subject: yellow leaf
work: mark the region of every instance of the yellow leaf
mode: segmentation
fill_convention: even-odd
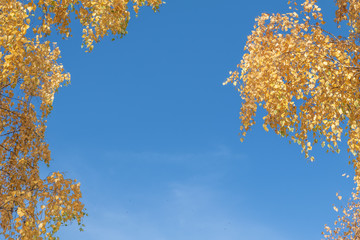
[[[24,213],[22,208],[18,207],[17,212],[17,214],[20,216],[18,217],[23,217],[25,213]]]

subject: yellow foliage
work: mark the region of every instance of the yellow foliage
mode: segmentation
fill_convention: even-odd
[[[40,178],[39,171],[39,163],[50,164],[50,152],[44,138],[46,126],[46,118],[51,111],[55,92],[63,85],[70,81],[70,74],[65,72],[61,63],[59,63],[60,51],[56,44],[48,41],[46,37],[54,31],[58,32],[65,38],[70,36],[71,30],[69,26],[71,20],[75,18],[79,20],[83,27],[83,43],[86,48],[91,51],[95,42],[99,42],[103,37],[110,34],[121,37],[126,34],[126,29],[130,16],[129,8],[131,4],[137,14],[141,6],[150,6],[156,11],[163,2],[159,0],[64,0],[60,1],[46,0],[28,0],[24,1],[12,0],[0,0],[0,82],[0,218],[0,235],[7,239],[53,239],[60,226],[71,220],[75,220],[80,224],[84,214],[84,206],[81,202],[80,184],[71,179],[67,179],[59,172],[53,174],[44,179]]]
[[[357,190],[360,190],[360,64],[360,48],[359,44],[360,36],[360,0],[335,0],[337,8],[335,21],[340,25],[345,20],[350,28],[347,36],[336,36],[326,30],[321,10],[316,4],[316,0],[304,0],[300,6],[294,1],[288,1],[294,11],[284,14],[263,14],[256,19],[256,24],[252,33],[248,38],[245,48],[246,52],[236,70],[231,72],[229,77],[224,84],[231,83],[237,88],[243,100],[242,106],[240,111],[241,131],[246,133],[255,123],[254,119],[258,107],[263,107],[266,112],[263,124],[265,131],[269,125],[277,134],[289,137],[301,146],[307,158],[313,159],[309,152],[315,144],[320,142],[322,146],[326,146],[333,152],[339,152],[338,144],[345,133],[348,138],[348,151],[354,155],[353,163],[356,170],[355,181],[357,185]],[[356,214],[355,222],[360,223],[360,218]],[[328,236],[335,236],[340,231],[334,232]],[[354,239],[338,237],[333,239]]]
[[[358,59],[360,49],[357,43],[357,36],[351,34],[346,38],[338,38],[323,29],[323,20],[320,8],[316,5],[314,0],[307,0],[302,5],[303,9],[299,13],[295,12],[284,14],[263,14],[257,19],[255,29],[249,37],[245,48],[247,52],[244,56],[236,71],[232,71],[225,84],[231,82],[237,87],[243,100],[240,116],[242,123],[241,131],[248,131],[255,122],[254,119],[258,106],[262,106],[267,112],[263,125],[266,131],[268,125],[278,134],[289,136],[302,147],[307,157],[312,144],[323,140],[329,143],[329,148],[336,153],[338,144],[344,131],[349,135],[348,147],[358,157],[360,135],[359,110],[360,84],[359,80],[360,68]],[[344,121],[349,127],[343,128]],[[343,15],[337,13],[340,19]],[[359,2],[353,0],[354,4]],[[357,23],[357,19],[352,21]]]

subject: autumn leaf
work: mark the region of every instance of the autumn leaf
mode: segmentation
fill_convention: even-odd
[[[83,217],[86,215],[84,205],[81,200],[80,184],[72,179],[67,179],[61,172],[56,172],[45,178],[41,177],[39,166],[43,163],[49,166],[51,158],[49,147],[45,140],[46,121],[53,107],[55,94],[61,86],[67,85],[70,81],[70,74],[66,72],[60,61],[60,49],[56,44],[49,41],[51,35],[67,38],[71,36],[70,22],[75,18],[79,21],[83,29],[83,43],[88,51],[92,50],[95,44],[108,35],[123,36],[127,33],[126,29],[130,18],[130,10],[132,5],[136,11],[145,6],[151,7],[156,12],[164,2],[160,0],[104,1],[100,0],[83,0],[55,1],[51,0],[23,1],[1,1],[0,8],[0,43],[0,185],[2,190],[0,194],[0,235],[5,239],[55,239],[55,235],[62,225],[75,221],[81,225]]]
[[[242,59],[235,70],[230,72],[229,76],[224,84],[231,83],[238,91],[242,100],[240,111],[241,133],[249,131],[255,123],[255,118],[259,108],[264,108],[263,127],[266,132],[271,128],[276,134],[290,138],[292,142],[297,143],[306,157],[313,161],[314,157],[309,154],[315,144],[319,143],[330,152],[340,153],[339,143],[346,135],[347,143],[347,148],[354,166],[356,188],[352,200],[344,214],[336,223],[340,226],[334,230],[329,229],[326,238],[331,239],[355,239],[356,233],[360,232],[360,205],[358,195],[360,191],[360,55],[360,13],[360,0],[334,0],[337,8],[334,21],[339,25],[347,24],[344,36],[337,36],[327,30],[320,7],[316,4],[316,0],[303,0],[299,6],[296,1],[289,1],[291,12],[282,14],[276,13],[271,14],[265,13],[256,18],[254,29],[247,39]],[[339,201],[343,197],[338,196]],[[338,210],[334,205],[334,211]]]

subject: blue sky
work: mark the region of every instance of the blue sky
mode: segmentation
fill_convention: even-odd
[[[85,53],[81,47],[81,31],[74,23],[73,38],[66,41],[57,41],[62,51],[62,61],[66,70],[72,74],[72,82],[70,86],[60,89],[55,98],[53,111],[49,119],[47,137],[54,160],[50,168],[43,171],[62,171],[69,177],[78,179],[81,183],[83,198],[89,216],[84,219],[86,227],[84,232],[79,232],[76,226],[62,228],[60,233],[61,239],[92,240],[102,239],[111,240],[244,240],[320,239],[324,224],[331,224],[338,214],[332,210],[333,204],[341,205],[335,194],[339,191],[346,199],[353,186],[351,178],[341,177],[343,173],[352,173],[352,167],[347,165],[347,154],[331,155],[315,147],[313,153],[317,159],[314,163],[308,162],[300,152],[300,147],[293,144],[271,132],[267,133],[262,129],[261,114],[256,118],[258,123],[241,144],[238,134],[240,125],[238,117],[241,100],[233,86],[222,86],[229,73],[240,62],[245,42],[253,27],[254,19],[263,12],[288,12],[286,1],[281,0],[225,1],[206,0],[192,1],[188,0],[174,1],[169,0],[156,15],[149,9],[141,9],[138,18],[133,17],[130,22],[127,37],[112,42],[110,38],[97,45],[92,53]],[[334,5],[323,0],[319,4],[330,23],[334,14]],[[333,22],[328,29],[333,30]]]

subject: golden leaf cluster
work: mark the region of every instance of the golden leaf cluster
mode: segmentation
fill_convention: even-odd
[[[74,180],[64,178],[63,174],[56,172],[45,178],[41,178],[38,165],[42,162],[49,165],[50,159],[50,152],[44,137],[46,126],[46,118],[51,111],[55,92],[63,85],[70,81],[70,74],[65,72],[63,66],[59,63],[60,51],[56,44],[49,41],[48,37],[54,31],[66,38],[71,35],[71,20],[78,19],[83,27],[83,44],[91,52],[94,43],[98,42],[107,35],[122,36],[126,34],[126,28],[130,18],[129,6],[132,6],[137,15],[141,6],[150,6],[156,11],[163,2],[159,0],[59,0],[42,0],[34,1],[0,0],[0,156],[0,234],[3,238],[11,240],[16,239],[26,240],[35,239],[53,239],[60,226],[64,225],[68,222],[74,220],[80,224],[84,214],[84,206],[81,201],[80,184]]]
[[[240,129],[243,137],[255,122],[255,118],[259,106],[265,110],[263,127],[267,131],[271,128],[279,135],[291,138],[290,142],[294,142],[300,145],[307,159],[315,160],[309,153],[315,144],[319,144],[332,152],[339,152],[339,143],[344,136],[347,140],[348,152],[350,152],[355,169],[355,181],[357,185],[357,190],[360,190],[360,61],[360,48],[359,44],[360,36],[360,2],[356,0],[335,0],[337,8],[335,21],[339,27],[345,22],[349,30],[347,36],[337,36],[326,30],[322,13],[315,0],[304,0],[300,5],[295,1],[289,1],[291,12],[284,14],[263,14],[257,18],[252,34],[248,38],[245,48],[246,52],[236,70],[231,72],[229,77],[224,84],[231,83],[237,88],[243,101],[240,113],[241,125]],[[357,214],[356,222],[360,224],[360,219]],[[360,239],[360,232],[356,239]],[[354,203],[360,210],[359,205]]]
[[[328,227],[330,226],[325,225],[325,232],[322,233],[326,239],[339,240],[356,240],[360,239],[360,229],[359,225],[360,219],[360,206],[359,202],[360,202],[359,192],[355,191],[352,194],[346,206],[342,208],[341,217],[340,215],[334,224],[335,226],[334,228]],[[340,210],[334,206],[334,210],[337,212]],[[343,198],[339,195],[338,198],[340,200]]]

